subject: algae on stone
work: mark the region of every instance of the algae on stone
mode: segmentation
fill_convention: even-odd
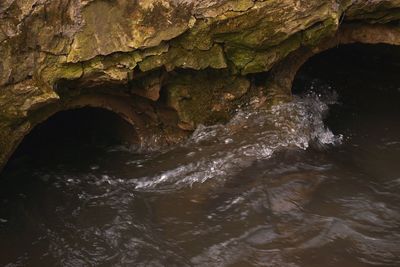
[[[106,93],[110,97],[117,96],[125,101],[125,105],[142,114],[140,102],[146,102],[145,107],[153,109],[147,116],[152,129],[160,135],[175,132],[178,126],[185,130],[192,130],[198,123],[212,123],[228,119],[250,87],[249,74],[262,72],[274,72],[282,62],[290,62],[293,55],[305,48],[311,51],[327,40],[336,40],[342,34],[349,34],[344,25],[354,26],[353,39],[347,36],[350,41],[369,39],[360,35],[379,33],[383,26],[387,31],[387,36],[381,34],[372,41],[400,44],[400,0],[376,0],[372,1],[356,0],[294,0],[144,0],[140,1],[118,0],[53,0],[49,1],[30,0],[26,1],[0,1],[0,108],[0,169],[23,136],[40,120],[49,115],[43,111],[53,105],[60,106],[88,91],[92,93]],[[274,81],[266,85],[265,90],[270,92],[268,100],[270,104],[289,95],[287,82],[283,76],[284,82]],[[65,80],[73,85],[65,93],[61,87]],[[368,31],[353,25],[364,25],[372,30]],[[163,112],[170,113],[175,109],[175,115],[163,116]],[[180,139],[171,136],[170,140]]]
[[[199,124],[209,124],[219,122],[223,122],[228,120],[232,111],[236,108],[236,104],[233,100],[239,99],[250,89],[250,82],[244,77],[239,76],[233,77],[226,71],[213,71],[208,71],[196,72],[188,71],[180,72],[179,75],[172,77],[166,86],[167,98],[168,105],[175,109],[178,113],[181,122],[190,125],[192,129]]]

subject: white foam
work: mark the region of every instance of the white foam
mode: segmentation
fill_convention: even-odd
[[[292,102],[275,106],[268,110],[239,110],[232,120],[224,126],[220,124],[211,126],[200,125],[186,143],[179,147],[167,151],[163,158],[171,158],[171,163],[163,162],[163,164],[172,167],[151,177],[134,178],[129,182],[134,184],[136,189],[161,188],[174,188],[181,186],[191,186],[196,183],[202,183],[210,179],[218,179],[222,181],[240,170],[249,166],[255,161],[270,158],[277,151],[288,148],[307,149],[312,141],[324,146],[340,144],[343,136],[333,134],[324,124],[324,118],[327,113],[329,104],[336,103],[336,93],[330,91],[324,94],[309,93],[303,96],[295,96]],[[174,157],[177,151],[183,147],[188,150],[184,158],[190,160],[177,167]]]

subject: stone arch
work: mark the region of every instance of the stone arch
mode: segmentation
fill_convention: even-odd
[[[107,110],[117,115],[132,126],[138,140],[132,140],[132,143],[136,142],[139,147],[147,147],[161,145],[165,142],[163,133],[158,124],[157,118],[151,117],[155,114],[146,114],[152,106],[149,100],[123,95],[100,93],[93,93],[82,94],[72,98],[66,99],[62,99],[54,103],[46,105],[30,113],[27,120],[22,122],[15,128],[9,145],[7,151],[1,153],[4,158],[1,162],[5,164],[0,165],[0,170],[5,166],[7,162],[28,134],[35,129],[35,127],[61,112],[65,111],[74,110],[87,107],[96,108]]]
[[[343,25],[334,36],[326,39],[315,47],[302,47],[291,54],[273,67],[267,80],[268,97],[272,100],[273,104],[290,100],[292,96],[292,86],[296,75],[302,66],[313,56],[340,45],[359,43],[364,44],[377,44],[400,45],[400,30],[398,26],[392,25],[376,25],[352,24],[350,25]]]

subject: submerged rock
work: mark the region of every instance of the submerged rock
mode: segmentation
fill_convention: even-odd
[[[0,120],[0,167],[4,164],[23,137],[36,125],[56,112],[78,106],[90,106],[103,107],[117,112],[135,126],[143,143],[169,144],[181,140],[200,123],[205,124],[227,120],[238,106],[250,101],[254,95],[260,95],[259,86],[252,86],[253,74],[265,72],[265,82],[262,90],[266,93],[266,105],[290,99],[291,76],[309,56],[339,43],[358,42],[400,44],[400,0],[353,1],[341,0],[304,1],[282,0],[202,0],[198,1],[176,0],[107,1],[103,0],[35,0],[23,1],[7,0],[0,3]]]

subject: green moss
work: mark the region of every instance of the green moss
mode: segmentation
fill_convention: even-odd
[[[233,1],[232,5],[233,7],[231,9],[236,12],[245,11],[254,6],[254,1],[252,0],[235,0],[237,1]]]
[[[338,27],[338,23],[337,18],[333,17],[319,23],[304,31],[302,35],[302,43],[303,45],[314,46],[318,45],[324,38],[334,35]]]
[[[48,64],[46,68],[41,71],[41,76],[44,81],[49,84],[54,84],[57,80],[64,79],[71,80],[80,78],[83,74],[83,69],[82,64],[78,63],[77,64],[69,63],[55,63],[54,65],[50,64]]]
[[[88,77],[92,75],[103,75],[107,76],[111,80],[128,80],[128,74],[133,71],[139,61],[142,59],[138,52],[131,52],[129,53],[116,53],[105,57],[103,56],[99,56],[88,61],[83,63],[84,73],[84,78]]]
[[[231,46],[227,46],[225,49],[226,55],[230,62],[233,63],[236,68],[240,70],[242,69],[254,59],[256,55],[256,51],[248,48]]]
[[[254,49],[264,49],[279,44],[291,34],[283,28],[288,19],[286,10],[292,6],[280,1],[272,0],[267,2],[259,3],[257,8],[255,8],[236,16],[222,20],[217,24],[213,30],[214,39],[218,42],[222,42],[232,46],[244,47]],[[274,13],[270,11],[274,9]]]
[[[211,124],[219,122],[223,122],[230,118],[230,113],[234,108],[236,102],[232,100],[238,99],[244,95],[249,89],[250,83],[245,77],[237,76],[233,76],[228,72],[224,70],[210,70],[193,72],[189,71],[180,72],[178,76],[172,78],[167,85],[168,105],[177,110],[180,120],[193,126],[200,124]],[[224,98],[229,94],[229,99]]]
[[[150,71],[161,67],[166,63],[166,57],[163,55],[159,55],[155,56],[152,56],[146,57],[143,61],[139,63],[140,70],[144,72]]]
[[[286,56],[291,52],[297,49],[301,44],[301,34],[295,34],[289,38],[278,45],[264,50],[257,50],[240,47],[227,47],[226,50],[227,57],[235,66],[237,68],[244,74],[263,72],[270,70],[275,63],[280,60]]]
[[[254,59],[245,66],[242,70],[242,74],[256,73],[268,71],[272,68],[274,64],[282,59],[292,52],[299,48],[301,44],[301,34],[295,34],[283,42],[279,45],[268,49],[264,51],[258,52],[255,55]]]
[[[172,41],[172,44],[180,45],[182,47],[187,50],[199,49],[200,50],[209,50],[213,45],[212,35],[210,34],[211,26],[211,22],[204,20],[197,20],[196,23],[192,29],[176,39]]]
[[[392,21],[400,20],[400,7],[398,1],[372,1],[367,5],[361,1],[357,3],[352,3],[352,5],[348,4],[345,11],[346,18],[344,19],[351,21],[366,21],[370,23],[388,23]]]
[[[187,50],[177,46],[173,46],[169,48],[168,52],[160,55],[152,56],[146,58],[141,62],[139,64],[140,69],[145,72],[145,71],[149,71],[160,67],[165,66],[167,70],[172,70],[176,68],[180,68],[200,70],[207,68],[212,68],[217,69],[226,68],[227,66],[222,48],[216,44],[208,50],[200,50],[196,48],[192,50]]]

